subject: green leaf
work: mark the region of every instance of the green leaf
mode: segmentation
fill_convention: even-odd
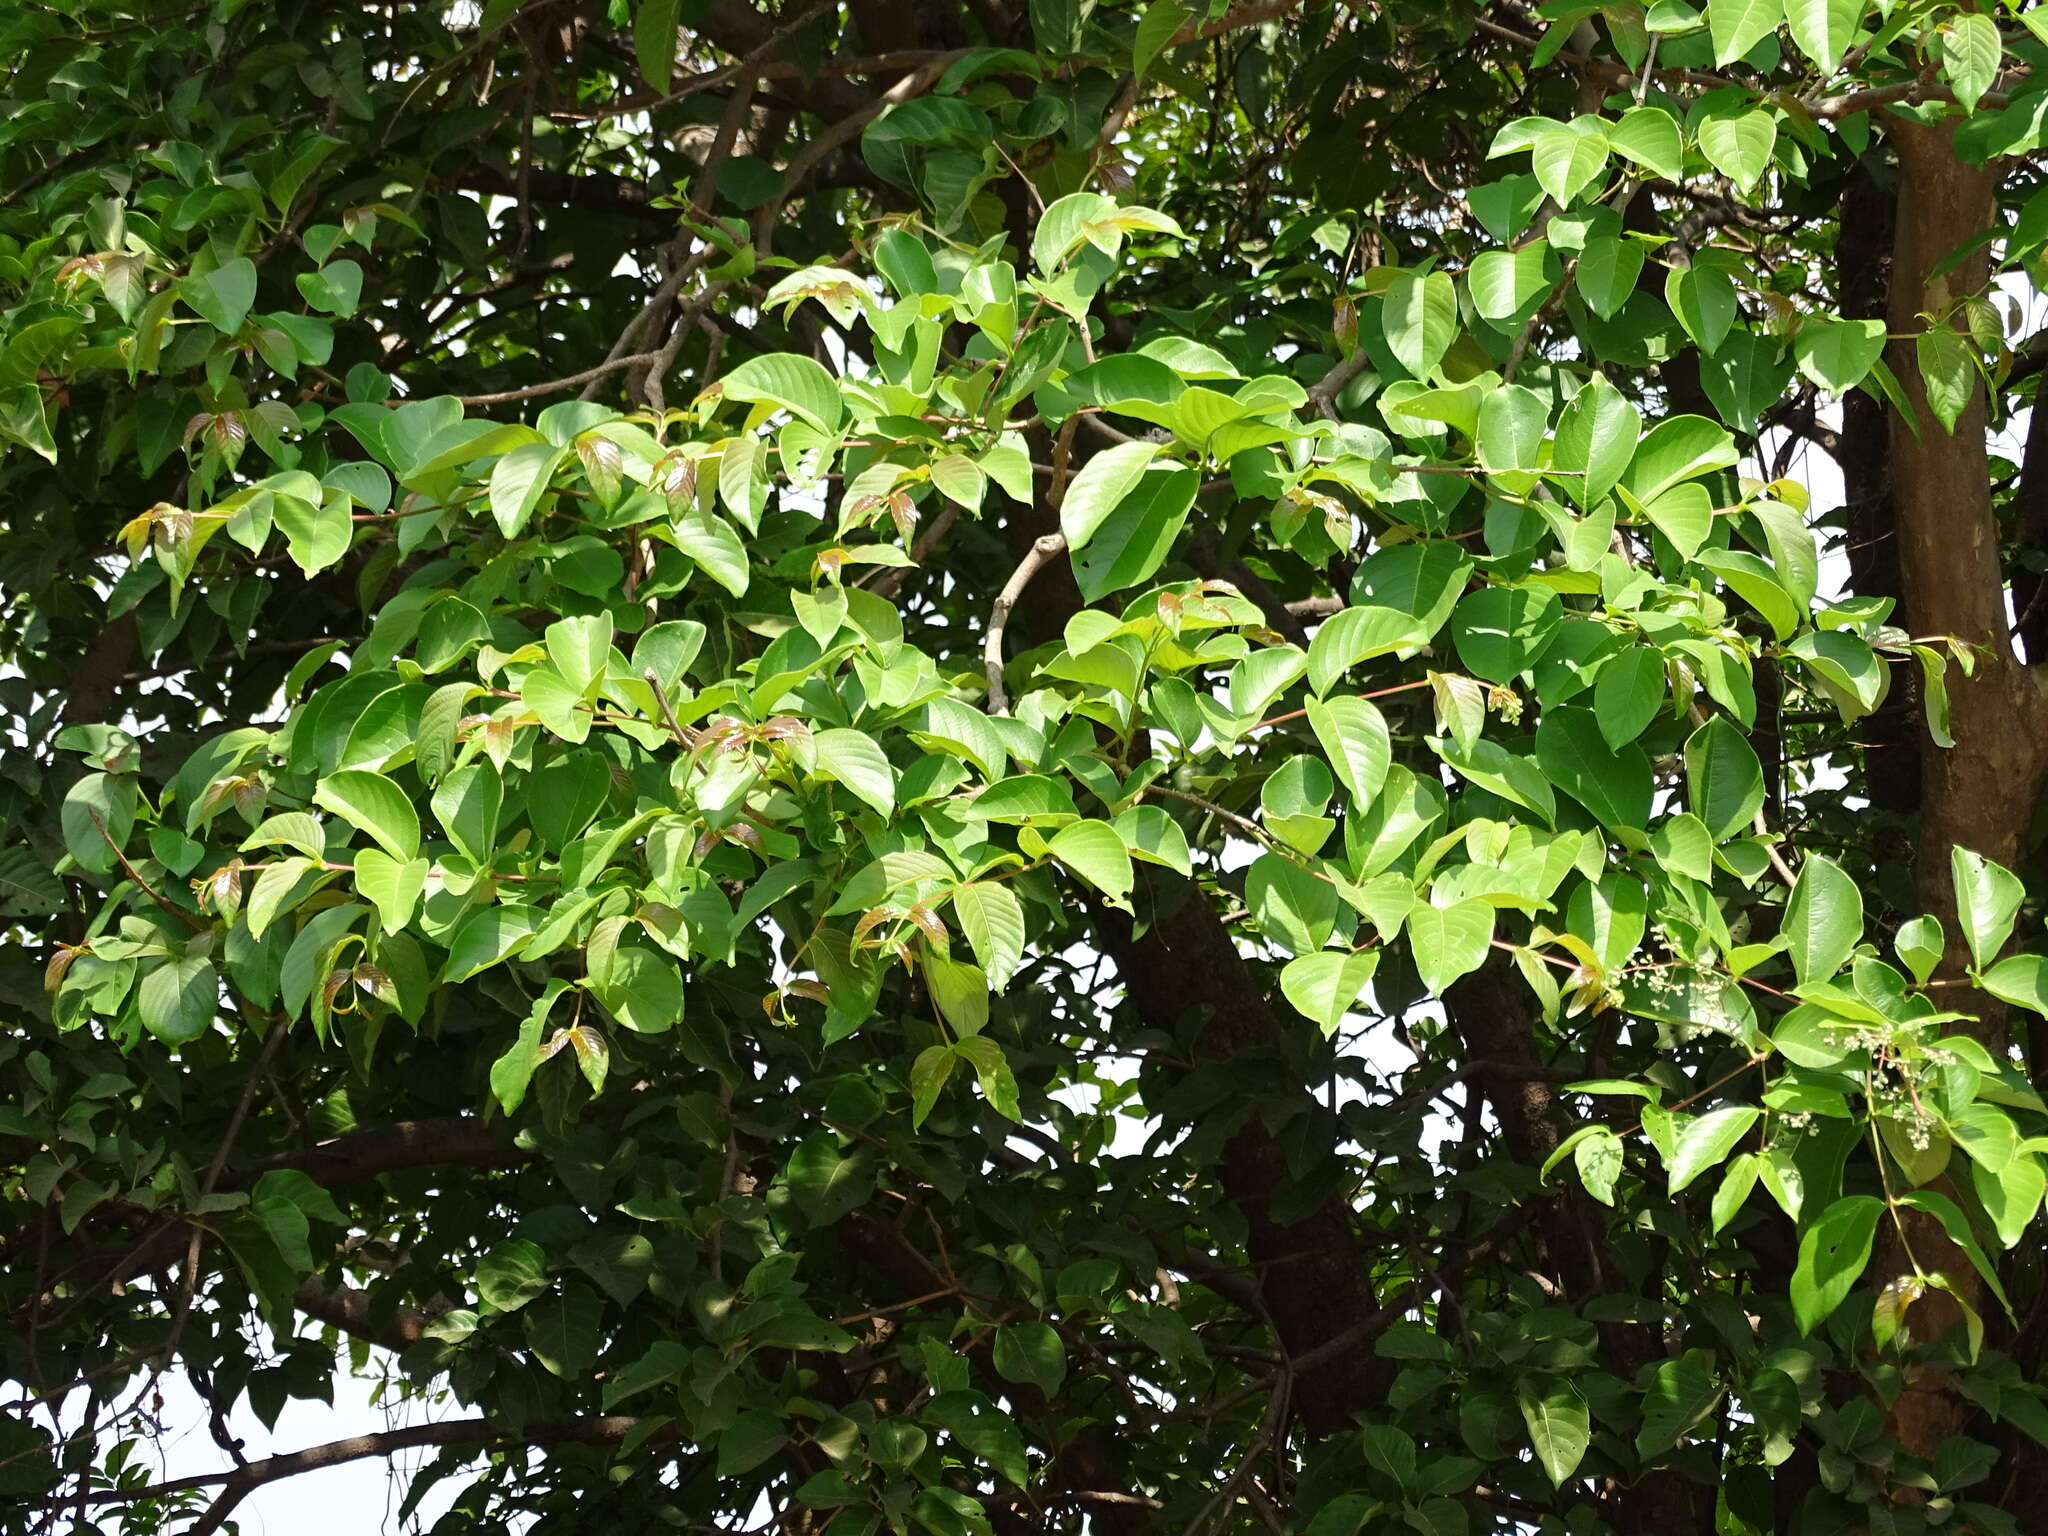
[[[1708,0],[1706,8],[1716,67],[1724,66],[1746,55],[1779,25],[1783,18],[1783,0]]]
[[[409,923],[423,891],[430,864],[424,857],[402,862],[380,849],[361,849],[355,855],[355,883],[357,891],[376,907],[384,933],[396,934]]]
[[[1675,1195],[1687,1187],[1708,1169],[1719,1166],[1759,1117],[1760,1111],[1754,1107],[1738,1106],[1716,1110],[1689,1120],[1679,1133],[1675,1154],[1669,1161],[1669,1192]]]
[[[1839,971],[1862,938],[1864,911],[1860,889],[1849,875],[1821,854],[1808,854],[1787,902],[1781,933],[1796,975],[1801,984],[1827,980]]]
[[[925,1411],[964,1448],[987,1463],[997,1475],[1018,1487],[1026,1486],[1028,1467],[1022,1438],[1014,1422],[978,1393],[964,1390],[940,1393],[931,1400]],[[970,1529],[963,1524],[947,1529]]]
[[[1112,905],[1124,906],[1135,880],[1132,864],[1122,839],[1107,822],[1088,820],[1065,827],[1050,840],[1048,848],[1055,859],[1110,898]]]
[[[1618,236],[1602,235],[1588,238],[1575,268],[1574,282],[1581,296],[1596,315],[1605,320],[1612,320],[1634,294],[1645,260],[1642,248],[1633,241]]]
[[[314,803],[339,816],[370,837],[394,859],[407,863],[419,855],[420,829],[417,814],[402,790],[381,774],[360,770],[345,770],[321,778],[313,794]]]
[[[1995,21],[1990,14],[1963,8],[1948,16],[1939,35],[1942,43],[1942,70],[1965,113],[1973,110],[1996,78],[2003,55],[2003,43]]]
[[[1536,1458],[1555,1487],[1560,1487],[1575,1473],[1590,1443],[1590,1416],[1586,1400],[1570,1382],[1556,1377],[1525,1376],[1518,1385],[1517,1398]]]
[[[1140,585],[1153,576],[1168,557],[1183,528],[1201,482],[1199,470],[1185,466],[1166,468],[1156,466],[1142,475],[1091,535],[1087,550],[1071,557],[1082,597],[1091,604],[1114,592]]]
[[[1057,1331],[1043,1322],[1026,1321],[1004,1325],[997,1329],[993,1351],[993,1362],[998,1373],[1006,1380],[1034,1385],[1050,1398],[1057,1394],[1066,1376],[1065,1351]]]
[[[1531,147],[1533,170],[1539,184],[1561,209],[1567,207],[1602,174],[1609,156],[1609,146],[1605,133],[1592,121],[1577,119],[1570,123],[1558,125],[1540,133]]]
[[[952,894],[952,906],[961,929],[992,986],[999,991],[1006,987],[1022,956],[1025,939],[1025,920],[1022,905],[1007,884],[983,881],[956,887]]]
[[[1325,700],[1313,699],[1307,705],[1307,719],[1336,776],[1352,795],[1355,808],[1362,809],[1380,793],[1391,763],[1391,738],[1384,716],[1370,701],[1352,696]]]
[[[272,501],[276,527],[285,535],[288,553],[304,574],[311,576],[337,563],[348,550],[354,533],[347,499],[333,496],[316,502],[279,494]]]
[[[1951,848],[1951,870],[1958,917],[1975,966],[1981,968],[1994,959],[2007,941],[2026,889],[2020,880],[2003,867],[1959,846]]]
[[[840,783],[886,819],[894,815],[896,775],[881,747],[866,733],[844,728],[835,728],[816,733],[814,741],[818,774]]]
[[[1613,150],[1661,177],[1675,182],[1684,180],[1683,136],[1679,121],[1668,109],[1654,105],[1642,105],[1630,109],[1606,129]]]
[[[1418,646],[1427,638],[1417,620],[1406,612],[1373,604],[1359,604],[1341,610],[1318,625],[1307,654],[1307,674],[1312,689],[1320,695],[1349,670],[1365,660]]]
[[[926,1119],[960,1059],[948,1044],[935,1044],[923,1050],[913,1062],[910,1072],[910,1085],[912,1093],[912,1125],[915,1130]]]
[[[295,278],[296,287],[312,309],[342,318],[353,317],[359,301],[364,276],[362,267],[352,259],[335,260],[313,272],[300,274]],[[266,317],[272,323],[276,323],[276,317]]]
[[[1900,925],[1894,937],[1894,949],[1907,966],[1917,984],[1925,984],[1939,964],[1945,949],[1944,933],[1940,921],[1931,915],[1921,914]]]
[[[1280,982],[1283,995],[1296,1010],[1321,1026],[1326,1036],[1334,1033],[1360,998],[1377,968],[1379,950],[1365,950],[1352,953],[1325,951],[1301,955],[1290,961],[1281,971]]]
[[[521,1320],[523,1337],[534,1358],[555,1376],[573,1380],[585,1376],[596,1360],[601,1348],[600,1322],[604,1304],[597,1293],[577,1283],[556,1294],[539,1299],[525,1310]]]
[[[1945,325],[1936,325],[1915,335],[1915,360],[1928,403],[1945,430],[1953,432],[1963,412],[1968,408],[1976,386],[1976,360],[1972,343],[1963,334]]]
[[[1765,800],[1761,762],[1741,732],[1724,716],[1716,715],[1694,732],[1685,744],[1684,755],[1690,810],[1704,822],[1717,843],[1749,827]]]
[[[512,449],[498,460],[490,476],[487,505],[505,538],[513,538],[523,531],[551,484],[552,476],[568,456],[569,450],[545,443],[526,443]]]
[[[1878,1221],[1886,1208],[1883,1201],[1873,1196],[1861,1195],[1839,1198],[1802,1234],[1797,1264],[1788,1288],[1798,1326],[1804,1334],[1812,1335],[1847,1296],[1868,1262]]]
[[[1505,385],[1486,394],[1479,405],[1474,443],[1481,466],[1497,476],[1507,471],[1528,470],[1537,466],[1548,420],[1548,398],[1519,385]]]
[[[1455,980],[1477,969],[1485,961],[1493,939],[1495,910],[1483,900],[1467,899],[1443,908],[1425,904],[1414,907],[1407,917],[1407,933],[1417,971],[1431,996],[1440,996]]]
[[[1703,883],[1711,883],[1713,876],[1713,839],[1700,817],[1688,812],[1673,816],[1651,836],[1652,854],[1666,870]]]
[[[780,353],[753,357],[722,377],[721,383],[725,397],[746,401],[766,401],[785,408],[826,434],[835,433],[844,417],[844,407],[836,384],[821,364],[808,356]]]
[[[1613,1206],[1616,1186],[1625,1167],[1625,1149],[1621,1138],[1603,1124],[1587,1127],[1583,1139],[1574,1138],[1571,1147],[1574,1165],[1587,1192],[1603,1204]]]
[[[508,1116],[516,1112],[526,1093],[533,1073],[540,1063],[543,1030],[556,1000],[574,985],[568,979],[556,978],[550,981],[523,1020],[517,1039],[491,1066],[489,1076],[492,1093]]]
[[[1737,465],[1741,456],[1731,434],[1721,425],[1694,414],[1669,418],[1650,430],[1639,444],[1624,482],[1639,502],[1649,503],[1673,486],[1711,472]]]
[[[61,824],[66,850],[81,868],[98,875],[110,873],[118,862],[118,850],[124,850],[134,830],[138,807],[134,775],[125,774],[91,773],[77,780],[66,793],[61,808]]]
[[[1151,0],[1139,22],[1133,44],[1132,74],[1140,80],[1146,75],[1152,64],[1193,14],[1195,7],[1184,0]]]
[[[621,944],[600,976],[593,978],[589,988],[609,1013],[627,1028],[641,1034],[659,1034],[670,1030],[684,1013],[684,990],[680,968],[670,956],[646,947]]]
[[[510,1312],[524,1307],[548,1288],[546,1255],[539,1245],[529,1240],[513,1239],[499,1243],[485,1253],[478,1265],[475,1282],[477,1291],[485,1306],[495,1312]]]
[[[826,1228],[866,1201],[873,1188],[873,1161],[866,1148],[843,1149],[838,1137],[828,1132],[818,1132],[798,1144],[783,1174],[798,1205],[813,1225]]]
[[[1635,1437],[1636,1454],[1646,1460],[1659,1456],[1678,1444],[1690,1429],[1704,1419],[1722,1394],[1712,1378],[1689,1356],[1679,1356],[1660,1362],[1644,1395],[1641,1426]]]
[[[450,982],[461,981],[510,957],[539,925],[539,915],[533,908],[497,906],[473,910],[463,917],[447,941],[448,953],[440,979]]]
[[[752,571],[746,545],[734,528],[722,517],[694,503],[670,523],[677,547],[723,588],[734,596],[744,596],[751,587]]]
[[[1794,42],[1824,76],[1831,75],[1849,47],[1865,8],[1865,0],[1785,0],[1786,15]]]
[[[1710,1230],[1717,1234],[1737,1215],[1753,1190],[1758,1177],[1760,1161],[1756,1154],[1744,1153],[1729,1161],[1710,1208]]]
[[[1072,553],[1083,549],[1137,484],[1161,449],[1149,441],[1115,445],[1092,456],[1068,485],[1060,509],[1061,529]]]
[[[1690,266],[1672,268],[1666,276],[1665,297],[1672,312],[1703,353],[1717,353],[1729,333],[1738,309],[1735,285],[1720,267],[1697,263]]]
[[[1882,355],[1886,342],[1886,325],[1882,319],[1830,320],[1812,318],[1805,321],[1794,341],[1795,354],[1800,372],[1821,387],[1839,396],[1862,381]]]
[[[931,998],[945,1023],[961,1036],[976,1035],[986,1028],[990,1017],[989,982],[980,967],[953,959],[949,956],[934,952],[924,958],[924,974]]]
[[[1980,979],[1984,989],[2005,1002],[2048,1016],[2048,957],[2026,954],[2009,956],[1990,968]]]
[[[0,849],[0,915],[11,917],[46,915],[62,910],[67,900],[62,882],[27,848],[12,845]]]
[[[1932,1189],[1916,1189],[1898,1196],[1899,1205],[1927,1212],[1938,1220],[1949,1238],[1968,1258],[1988,1288],[2010,1315],[2012,1306],[1995,1267],[1990,1262],[1978,1242],[1966,1215],[1950,1198]]]
[[[1635,453],[1641,429],[1641,415],[1635,406],[1603,377],[1597,375],[1578,391],[1559,419],[1554,448],[1553,468],[1564,472],[1563,487],[1583,509],[1595,506],[1617,484]]]
[[[163,962],[144,976],[137,992],[137,1013],[144,1027],[165,1044],[179,1045],[200,1037],[213,1022],[218,1006],[219,979],[213,962],[204,957],[191,956]]]
[[[1617,750],[1640,737],[1665,706],[1668,694],[1666,665],[1662,652],[1649,645],[1633,645],[1615,655],[1602,665],[1595,681],[1594,710],[1600,732],[1610,748]]]
[[[447,776],[433,793],[431,802],[434,813],[458,851],[480,867],[488,867],[497,852],[496,839],[503,795],[502,782],[497,770],[488,759],[479,759]]]
[[[234,335],[240,330],[254,301],[258,278],[256,267],[250,259],[238,255],[203,276],[180,278],[177,285],[179,296],[215,329],[225,335]]]
[[[1403,270],[1390,280],[1384,296],[1380,322],[1389,349],[1404,369],[1416,379],[1428,379],[1456,337],[1458,326],[1456,289],[1453,280],[1443,273]]]
[[[679,0],[642,0],[636,5],[633,21],[634,52],[642,77],[657,96],[665,96],[669,91],[680,40],[678,26]]]
[[[1339,898],[1334,884],[1282,854],[1272,851],[1260,854],[1245,873],[1245,904],[1265,936],[1295,955],[1315,953],[1331,938],[1340,910]]]
[[[1556,592],[1546,585],[1488,586],[1463,597],[1452,614],[1451,629],[1460,656],[1471,673],[1490,682],[1507,684],[1540,659],[1556,636],[1562,617],[1562,607]]]
[[[1617,749],[1608,747],[1600,720],[1589,710],[1566,706],[1546,710],[1535,734],[1535,760],[1551,783],[1577,800],[1605,826],[1643,830],[1649,825],[1655,777],[1647,755],[1630,740]]]
[[[605,670],[614,634],[614,621],[608,612],[595,615],[564,618],[549,625],[544,634],[545,647],[551,663],[575,695],[586,698],[593,683]]]
[[[981,1094],[997,1114],[1009,1120],[1022,1120],[1024,1115],[1018,1106],[1018,1082],[1010,1070],[1010,1062],[997,1042],[984,1034],[977,1034],[952,1042],[952,1053],[975,1068],[975,1081],[981,1085]]]
[[[1515,251],[1487,250],[1474,259],[1467,280],[1475,311],[1487,321],[1503,329],[1515,327],[1532,315],[1556,285],[1561,269],[1547,241],[1537,239]]]
[[[1712,114],[1703,119],[1699,128],[1699,148],[1706,159],[1745,192],[1751,191],[1770,165],[1777,138],[1776,114],[1765,107],[1748,110]]]

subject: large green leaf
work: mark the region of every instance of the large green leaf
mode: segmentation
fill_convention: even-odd
[[[1082,550],[1134,489],[1160,451],[1157,444],[1139,442],[1114,445],[1091,457],[1068,485],[1060,509],[1061,528],[1071,552]]]
[[[1884,1201],[1866,1194],[1839,1198],[1802,1233],[1797,1263],[1790,1282],[1790,1299],[1801,1331],[1811,1335],[1846,1298],[1869,1260],[1877,1224],[1885,1209]]]
[[[1561,1487],[1576,1472],[1590,1444],[1590,1417],[1587,1402],[1575,1386],[1561,1377],[1525,1376],[1518,1387],[1518,1403],[1537,1461],[1554,1486]]]
[[[207,957],[191,956],[162,962],[144,976],[137,993],[137,1012],[145,1028],[168,1045],[182,1044],[198,1038],[212,1023],[219,1005],[219,979],[215,966]]]
[[[1725,65],[1744,56],[1779,25],[1784,15],[1784,0],[1709,0],[1706,7],[1716,66]]]
[[[1460,977],[1477,969],[1485,960],[1493,939],[1495,916],[1493,908],[1478,899],[1467,899],[1443,908],[1425,904],[1415,906],[1407,917],[1407,934],[1418,973],[1431,995],[1439,996]]]
[[[314,789],[313,802],[339,816],[370,837],[393,858],[405,863],[419,856],[420,828],[417,812],[403,790],[383,775],[361,770],[346,770],[325,776]]]
[[[1201,481],[1200,472],[1191,467],[1154,468],[1139,476],[1134,486],[1092,533],[1086,550],[1073,556],[1074,571],[1083,598],[1092,603],[1109,594],[1143,583],[1155,574],[1171,553],[1185,523]]]
[[[834,380],[816,360],[798,354],[778,353],[751,358],[721,378],[721,386],[726,397],[746,401],[763,401],[783,407],[827,434],[837,429],[844,416],[844,407]]]
[[[895,806],[895,773],[885,753],[869,734],[849,729],[836,728],[817,733],[813,739],[819,774],[837,781],[884,817],[892,816]]]
[[[1959,846],[1951,848],[1951,870],[1958,918],[1974,964],[1980,968],[1992,962],[2008,938],[2026,889],[2020,880],[2003,867]]]
[[[1801,867],[1786,906],[1782,930],[1787,952],[1800,982],[1825,981],[1839,971],[1862,938],[1864,911],[1860,889],[1850,876],[1825,856],[1809,853]]]
[[[1723,716],[1715,715],[1695,731],[1685,744],[1684,757],[1690,810],[1703,821],[1717,842],[1747,828],[1764,803],[1762,765],[1743,733]]]
[[[1381,323],[1389,349],[1407,372],[1419,379],[1429,378],[1457,335],[1457,301],[1453,280],[1443,273],[1403,271],[1392,277],[1384,294]]]

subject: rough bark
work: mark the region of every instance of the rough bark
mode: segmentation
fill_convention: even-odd
[[[1911,337],[1942,319],[1955,298],[1984,291],[1989,261],[1981,250],[1941,273],[1953,252],[1994,223],[1996,172],[1965,165],[1953,153],[1952,129],[1898,122],[1890,133],[1899,168],[1889,310],[1890,358],[1914,419],[1890,424],[1891,496],[1908,622],[1916,634],[1949,636],[1982,649],[1972,678],[1949,672],[1953,749],[1922,740],[1916,883],[1921,906],[1941,918],[1948,938],[1943,970],[1954,980],[1967,962],[1949,870],[1951,849],[1962,846],[2009,867],[2018,864],[2047,766],[2042,693],[2011,644],[1987,454],[1985,398],[1977,388],[1952,431],[1943,430],[1930,409]],[[1945,1438],[1962,1430],[1972,1410],[1944,1372],[1922,1367],[1912,1370],[1888,1417],[1888,1429],[1911,1454],[1930,1458]],[[1930,1217],[1910,1211],[1903,1235],[1883,1228],[1873,1279],[1880,1285],[1922,1269],[1972,1279],[1969,1264]],[[1933,1292],[1908,1314],[1914,1337],[1935,1337],[1962,1320],[1952,1300]],[[1994,1048],[2004,1043],[2005,1011],[1995,1000],[1975,994],[1965,1003],[1983,1016],[1974,1031]]]
[[[1995,173],[1963,164],[1952,151],[1952,131],[1901,122],[1892,133],[1900,170],[1890,309],[1891,361],[1919,428],[1894,422],[1890,450],[1900,567],[1910,624],[1918,635],[1947,635],[1984,649],[1973,678],[1949,672],[1953,749],[1923,745],[1918,884],[1924,907],[1942,917],[1948,930],[1952,969],[1963,959],[1949,878],[1949,851],[1959,845],[2009,866],[2017,862],[2048,763],[2042,728],[2048,721],[2037,680],[2020,664],[2010,642],[1986,447],[1986,404],[1978,388],[1951,432],[1942,430],[1929,407],[1910,337],[1928,326],[1923,313],[1941,313],[1955,296],[1981,292],[1988,282],[1988,259],[1981,250],[1939,277],[1935,270],[1956,249],[1995,221]]]

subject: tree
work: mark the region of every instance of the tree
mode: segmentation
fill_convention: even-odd
[[[2048,1293],[2042,1272],[2048,977],[2034,836],[2048,763],[2048,414],[2030,413],[2048,351],[2027,313],[2048,238],[2048,12],[1895,0],[1503,4],[501,0],[458,8],[78,0],[20,9],[0,32],[0,428],[5,582],[0,1103],[7,1530],[226,1530],[252,1488],[340,1461],[434,1448],[405,1501],[460,1479],[444,1533],[639,1522],[811,1532],[2048,1531]],[[249,1463],[230,1430],[357,1369],[444,1410],[432,1423]],[[212,1404],[220,1474],[162,1484],[131,1453],[167,1371]]]

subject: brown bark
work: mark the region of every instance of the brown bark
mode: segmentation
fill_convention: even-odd
[[[1367,1259],[1346,1201],[1330,1197],[1292,1222],[1282,1221],[1273,1209],[1292,1185],[1288,1151],[1256,1110],[1225,1144],[1219,1174],[1224,1193],[1246,1220],[1250,1253],[1264,1305],[1287,1355],[1299,1359],[1376,1312]],[[1205,1012],[1195,1051],[1204,1062],[1266,1062],[1287,1057],[1291,1032],[1276,1018],[1214,909],[1190,882],[1168,891],[1141,934],[1122,923],[1107,923],[1109,948],[1139,1012],[1159,1028],[1171,1028],[1195,1008]],[[1301,1372],[1292,1383],[1292,1399],[1312,1432],[1325,1435],[1345,1428],[1354,1413],[1377,1406],[1385,1390],[1385,1371],[1366,1345],[1363,1359],[1346,1350]],[[1312,1115],[1321,1111],[1304,1088],[1298,1110]]]
[[[1950,851],[1961,846],[2008,867],[2017,865],[2048,764],[2043,735],[2048,716],[2036,678],[2019,660],[2011,643],[1986,447],[1986,401],[1976,388],[1951,433],[1942,428],[1930,408],[1911,336],[1944,319],[1953,299],[1985,290],[1989,258],[1979,250],[1945,273],[1936,271],[1955,251],[1995,222],[1996,172],[1961,163],[1952,150],[1953,125],[1932,128],[1901,121],[1891,127],[1899,169],[1890,302],[1891,361],[1914,419],[1891,423],[1891,494],[1908,622],[1918,636],[1944,635],[1982,648],[1973,678],[1949,669],[1952,749],[1922,741],[1917,881],[1920,904],[1942,920],[1948,939],[1942,970],[1954,980],[1967,963],[1950,874]],[[1888,1429],[1911,1454],[1930,1458],[1945,1438],[1960,1431],[1972,1412],[1945,1373],[1924,1367],[1913,1370],[1888,1416]],[[1882,1229],[1874,1281],[1911,1277],[1915,1267],[1959,1277],[1973,1306],[1982,1303],[1968,1262],[1930,1217],[1909,1211],[1902,1238],[1890,1225]],[[1932,1293],[1907,1316],[1915,1338],[1932,1338],[1961,1323],[1961,1313],[1947,1295]],[[1973,1031],[1994,1048],[2004,1042],[2005,1010],[1992,999],[1973,995],[1965,1004],[1983,1015]]]
[[[1960,845],[2009,866],[2017,861],[2048,762],[2041,737],[2045,714],[2040,689],[2016,656],[2010,642],[1986,447],[1986,404],[1978,388],[1951,433],[1933,418],[1909,338],[1893,341],[1890,359],[1916,419],[1914,425],[1895,423],[1891,436],[1892,487],[1901,572],[1909,620],[1917,635],[1948,635],[1984,649],[1973,678],[1949,671],[1953,749],[1924,744],[1919,883],[1922,900],[1949,928],[1951,968],[1961,959],[1948,866],[1949,850]],[[1935,267],[1995,220],[1995,173],[1964,165],[1953,153],[1950,131],[1902,123],[1893,130],[1900,170],[1889,328],[1901,339],[1927,328],[1922,313],[1941,313],[1953,297],[1981,292],[1988,282],[1988,258],[1980,251],[1939,277]]]
[[[1539,1169],[1561,1140],[1563,1125],[1551,1074],[1538,1055],[1527,991],[1500,955],[1451,986],[1445,994],[1446,1011],[1471,1060],[1484,1060],[1497,1069],[1473,1076],[1484,1087],[1509,1152],[1517,1162]],[[1601,1223],[1587,1195],[1572,1181],[1562,1180],[1540,1204],[1535,1217],[1548,1270],[1569,1303],[1578,1307],[1615,1289],[1603,1260]],[[1635,1484],[1614,1490],[1614,1514],[1623,1529],[1679,1534],[1711,1527],[1714,1501],[1673,1467],[1659,1467],[1646,1472]],[[1618,1373],[1628,1378],[1665,1352],[1655,1331],[1636,1325],[1608,1321],[1600,1325],[1603,1343]]]
[[[1890,431],[1886,404],[1868,391],[1852,390],[1842,398],[1839,464],[1843,476],[1850,589],[1858,595],[1904,599],[1891,490]],[[1887,319],[1895,211],[1892,190],[1880,184],[1867,159],[1855,165],[1843,187],[1836,253],[1838,303],[1845,319]],[[1919,732],[1916,679],[1907,674],[1877,714],[1861,724],[1866,792],[1873,809],[1885,815],[1880,852],[1911,858],[1911,844],[1906,824],[1917,810],[1920,795]]]

